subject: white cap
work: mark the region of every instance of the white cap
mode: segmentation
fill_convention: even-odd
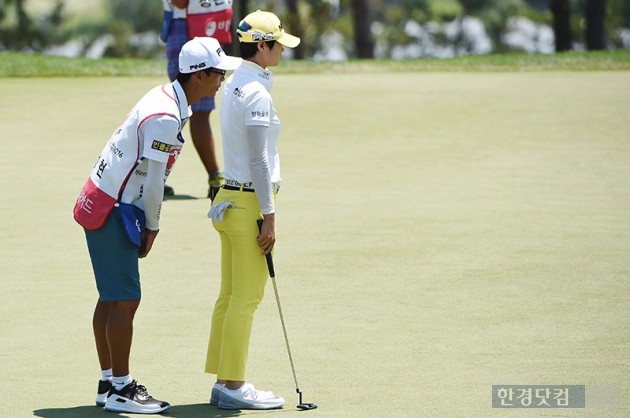
[[[224,70],[234,70],[240,66],[243,59],[226,55],[218,41],[211,37],[197,37],[185,43],[181,49],[179,56],[179,73],[192,73],[210,68],[214,68]]]

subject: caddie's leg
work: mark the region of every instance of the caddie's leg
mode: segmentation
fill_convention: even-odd
[[[123,376],[128,374],[128,359],[130,350],[133,318],[141,298],[141,290],[138,266],[138,249],[131,244],[125,233],[119,209],[115,207],[102,229],[94,231],[85,231],[88,247],[96,281],[99,297],[93,316],[93,327],[99,360],[102,370],[112,369],[114,376]]]
[[[109,346],[111,358],[113,376],[124,376],[129,375],[129,360],[133,331],[133,321],[135,313],[141,300],[133,301],[117,301],[113,303],[107,323],[106,335]]]
[[[93,320],[93,329],[95,338],[97,353],[101,369],[102,370],[106,370],[111,369],[111,362],[109,346],[106,335],[107,323],[112,305],[112,302],[104,302],[99,300],[94,311]]]

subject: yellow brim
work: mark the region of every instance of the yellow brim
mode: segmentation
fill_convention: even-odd
[[[300,44],[301,40],[300,38],[289,34],[285,32],[282,35],[277,41],[286,47],[293,48],[297,47]]]

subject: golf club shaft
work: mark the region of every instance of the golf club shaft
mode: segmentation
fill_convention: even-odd
[[[276,281],[274,276],[272,276],[272,282],[281,322],[286,345],[289,358],[293,375],[297,393],[300,394],[301,399],[301,392],[300,392],[293,361],[288,339],[287,333],[282,311],[281,305],[277,288]]]
[[[301,392],[300,392],[293,361],[288,339],[285,323],[282,310],[278,291],[275,278],[275,272],[273,264],[273,259],[271,253],[266,254],[266,259],[269,272],[272,282],[275,296],[277,304],[285,341],[289,358],[293,375],[297,393],[300,394],[300,403],[301,401]],[[263,220],[258,218],[257,225],[260,233],[261,231]]]

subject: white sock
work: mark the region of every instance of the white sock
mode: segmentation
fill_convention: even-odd
[[[132,380],[131,375],[128,375],[124,376],[113,376],[111,382],[112,380],[112,384],[116,390],[120,390],[132,382]]]
[[[110,369],[105,370],[101,370],[101,376],[102,374],[101,380],[104,381],[111,381],[113,376],[111,367]]]

